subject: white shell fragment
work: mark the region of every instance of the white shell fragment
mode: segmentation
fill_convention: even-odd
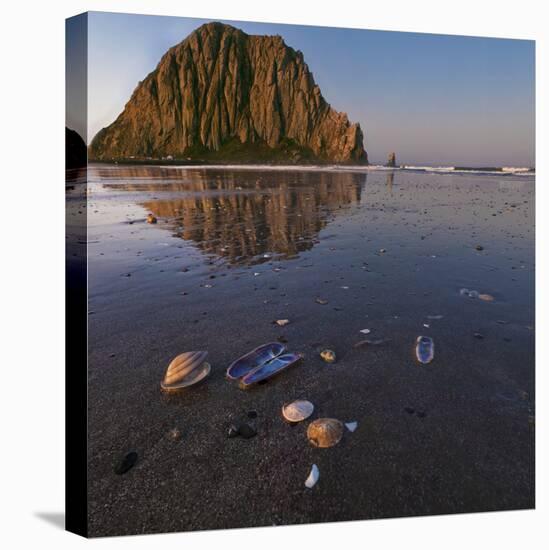
[[[363,329],[359,331],[361,332],[360,333],[364,334],[368,334],[372,331],[369,329]]]
[[[291,423],[296,423],[304,420],[311,416],[314,410],[314,405],[310,402],[306,400],[296,400],[291,403],[287,404],[282,407],[282,412],[283,418],[287,421]]]
[[[345,423],[346,428],[351,432],[354,432],[356,429],[358,425],[359,424],[355,421],[351,422]]]
[[[479,292],[475,290],[470,290],[466,288],[462,288],[460,291],[460,295],[463,296],[471,298],[478,298],[479,296]]]
[[[281,320],[276,320],[276,323],[277,325],[282,327],[285,326],[291,322],[287,319],[279,319]]]
[[[319,470],[316,464],[313,464],[309,475],[305,482],[305,486],[310,489],[311,488],[318,482],[319,476]]]

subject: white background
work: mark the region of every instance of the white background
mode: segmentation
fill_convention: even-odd
[[[0,95],[0,130],[2,169],[0,173],[0,293],[0,376],[0,519],[0,543],[3,548],[79,548],[88,543],[103,548],[193,547],[272,548],[307,546],[322,548],[353,547],[420,549],[507,548],[540,548],[548,517],[547,391],[546,354],[547,298],[547,256],[542,249],[547,235],[547,126],[549,21],[542,1],[442,0],[361,1],[339,0],[333,2],[286,0],[246,2],[242,0],[212,0],[189,3],[179,0],[33,2],[12,0],[3,3],[0,24]],[[537,300],[537,511],[529,511],[313,525],[309,527],[285,527],[103,539],[90,542],[63,531],[64,491],[64,18],[88,10],[118,11],[224,19],[246,20],[537,39],[537,49]]]

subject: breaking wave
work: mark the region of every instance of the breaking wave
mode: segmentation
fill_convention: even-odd
[[[346,172],[357,172],[361,173],[375,171],[400,171],[419,172],[443,174],[469,174],[509,176],[535,176],[535,168],[525,167],[477,167],[455,166],[442,166],[402,165],[394,167],[390,167],[374,164],[366,165],[283,165],[255,164],[242,165],[238,164],[216,165],[200,165],[186,164],[184,165],[173,165],[163,166],[167,169],[173,168],[194,169],[217,169],[291,171]]]

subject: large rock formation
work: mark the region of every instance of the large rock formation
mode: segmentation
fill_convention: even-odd
[[[346,114],[335,111],[324,99],[301,53],[286,45],[280,36],[251,36],[231,26],[219,23],[209,23],[200,27],[179,44],[167,51],[154,71],[139,84],[122,112],[112,124],[98,132],[90,147],[90,157],[97,159],[144,157],[204,158],[214,160],[308,160],[322,160],[339,163],[350,162],[367,162],[360,125],[349,122]]]

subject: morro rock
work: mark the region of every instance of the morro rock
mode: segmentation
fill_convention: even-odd
[[[153,158],[164,157],[202,159],[217,161],[232,160],[251,162],[255,160],[290,161],[322,161],[338,163],[367,163],[367,155],[363,145],[363,135],[359,124],[350,123],[345,113],[337,112],[325,101],[301,53],[286,45],[281,36],[253,36],[231,26],[219,23],[209,23],[200,27],[164,54],[155,70],[139,83],[123,111],[112,124],[98,132],[90,145],[90,157],[94,159]]]

